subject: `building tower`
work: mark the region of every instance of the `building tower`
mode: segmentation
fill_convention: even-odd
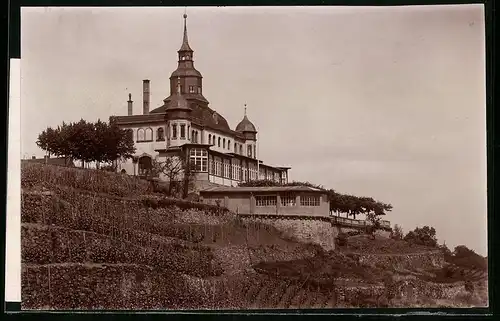
[[[244,117],[242,120],[236,127],[236,131],[242,133],[245,138],[245,150],[244,152],[245,156],[257,159],[257,131],[255,127],[252,122],[248,119],[246,109],[246,103],[245,106]]]
[[[178,68],[171,74],[170,81],[170,96],[164,100],[166,106],[170,100],[176,94],[179,80],[180,80],[180,92],[184,95],[186,100],[188,100],[190,105],[194,103],[203,106],[207,106],[208,102],[202,93],[202,74],[194,68],[193,51],[189,44],[187,30],[187,14],[184,14],[184,31],[182,44],[178,52]]]
[[[167,138],[167,147],[179,146],[188,143],[191,138],[189,134],[191,130],[191,116],[192,110],[189,106],[188,102],[181,91],[181,79],[179,76],[177,84],[177,89],[176,94],[172,95],[165,110],[165,115]]]

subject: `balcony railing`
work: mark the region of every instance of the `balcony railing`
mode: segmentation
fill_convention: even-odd
[[[360,227],[372,225],[373,223],[369,221],[363,220],[359,220],[341,217],[336,216],[332,216],[332,219],[335,224],[350,226],[355,227]],[[390,228],[390,221],[385,220],[381,220],[380,222],[381,226],[386,228]]]

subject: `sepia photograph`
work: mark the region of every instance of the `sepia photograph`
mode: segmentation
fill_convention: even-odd
[[[449,5],[357,7],[338,6],[285,7],[21,7],[20,114],[21,202],[20,206],[21,310],[221,310],[266,310],[372,308],[462,308],[488,307],[485,21],[484,5]]]

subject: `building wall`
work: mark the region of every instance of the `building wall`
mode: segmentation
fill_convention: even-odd
[[[237,208],[241,214],[264,215],[282,215],[303,216],[330,217],[329,212],[329,204],[326,196],[322,195],[320,198],[320,206],[301,206],[299,195],[296,196],[296,206],[281,206],[281,198],[278,194],[276,206],[256,206],[256,199],[248,193],[228,193],[225,195],[221,193],[202,193],[204,200],[209,203],[213,201],[213,199],[226,199],[227,207],[235,213]],[[219,184],[224,182],[216,181],[215,183]],[[268,194],[266,195],[273,196],[272,194]]]

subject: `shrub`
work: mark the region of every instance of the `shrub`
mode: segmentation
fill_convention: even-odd
[[[434,227],[425,226],[421,228],[416,227],[414,231],[410,231],[404,238],[404,240],[410,243],[432,247],[436,247],[437,245],[436,231]]]
[[[335,240],[336,240],[336,244],[339,246],[346,246],[347,244],[348,239],[348,235],[345,233],[339,233]]]

